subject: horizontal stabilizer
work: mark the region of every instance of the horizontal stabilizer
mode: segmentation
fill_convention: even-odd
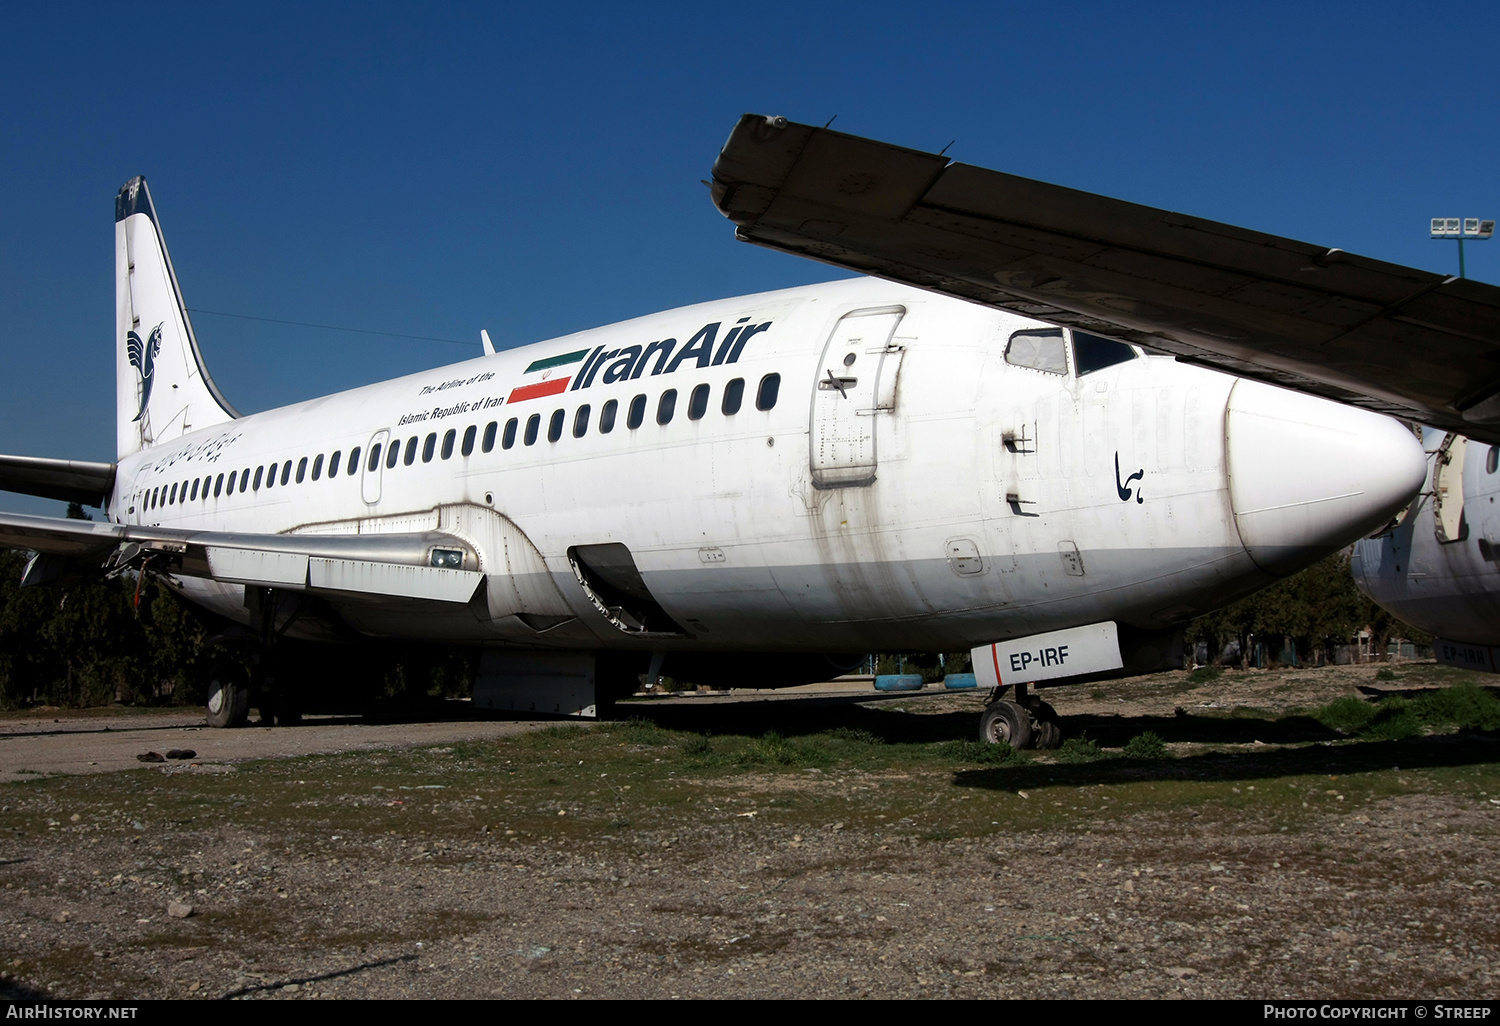
[[[0,455],[0,490],[98,507],[103,506],[113,488],[116,472],[116,464],[22,456]]]

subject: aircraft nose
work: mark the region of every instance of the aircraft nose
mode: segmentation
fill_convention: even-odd
[[[1390,417],[1241,378],[1229,394],[1226,423],[1226,458],[1231,504],[1240,537],[1251,559],[1268,572],[1284,576],[1371,532],[1407,506],[1425,480],[1426,462],[1421,444],[1411,431]]]

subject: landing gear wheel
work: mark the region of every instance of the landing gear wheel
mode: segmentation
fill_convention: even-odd
[[[226,659],[215,661],[211,669],[207,690],[207,724],[219,728],[243,726],[247,720],[250,702],[249,683],[242,668]]]
[[[1033,699],[1027,704],[1033,720],[1033,731],[1032,744],[1038,750],[1056,749],[1060,746],[1062,738],[1060,723],[1055,709],[1049,704],[1038,699]]]
[[[1024,749],[1030,745],[1032,738],[1030,715],[1021,705],[1007,700],[992,702],[983,712],[980,723],[980,737],[983,742],[995,744],[1008,744],[1015,749]]]

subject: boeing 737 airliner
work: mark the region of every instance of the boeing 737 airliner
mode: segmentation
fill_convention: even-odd
[[[1424,478],[1423,451],[1408,431],[1387,417],[1178,362],[1105,338],[882,280],[858,279],[736,298],[656,314],[253,415],[237,415],[204,366],[144,179],[131,180],[116,199],[118,462],[94,464],[23,457],[0,457],[0,487],[102,506],[100,523],[0,515],[0,544],[34,550],[28,584],[86,571],[150,573],[263,644],[283,635],[345,644],[376,636],[483,646],[476,701],[493,707],[586,716],[645,671],[727,684],[747,679],[747,653],[789,683],[824,677],[871,651],[975,651],[977,670],[994,687],[1019,686],[986,713],[985,737],[1024,746],[1034,735],[1055,742],[1050,708],[1024,693],[1028,683],[1161,665],[1188,617],[1243,596],[1370,532],[1407,505]],[[255,684],[222,674],[210,692],[211,723],[243,722]]]

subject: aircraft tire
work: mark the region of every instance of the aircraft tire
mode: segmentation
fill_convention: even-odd
[[[983,742],[995,744],[1008,744],[1017,750],[1029,747],[1032,737],[1030,717],[1026,710],[1015,702],[1000,700],[988,705],[981,716],[980,727],[980,737]]]
[[[1062,740],[1062,733],[1058,716],[1054,708],[1047,703],[1034,698],[1027,704],[1033,719],[1032,745],[1038,750],[1047,750],[1059,748]]]
[[[1055,749],[1059,747],[1062,739],[1060,727],[1056,720],[1048,719],[1042,719],[1037,722],[1033,735],[1033,745],[1036,749],[1043,750]]]
[[[249,708],[249,685],[241,668],[226,659],[216,660],[211,669],[207,691],[207,722],[209,726],[220,728],[244,726],[248,718]]]

